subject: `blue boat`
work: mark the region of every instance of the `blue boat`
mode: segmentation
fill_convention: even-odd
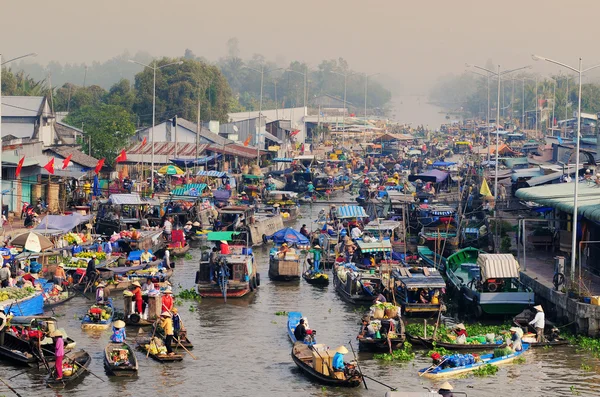
[[[523,344],[523,347],[521,351],[514,352],[508,355],[499,357],[494,357],[494,354],[481,355],[479,361],[471,364],[454,367],[449,367],[443,368],[440,366],[434,367],[436,368],[429,367],[419,370],[420,375],[432,379],[437,379],[451,377],[470,372],[480,367],[488,364],[495,365],[507,364],[510,363],[519,357],[530,348],[530,344]],[[443,360],[450,356],[444,356],[442,359]]]
[[[42,291],[35,293],[31,296],[11,301],[8,300],[2,303],[4,307],[8,309],[10,306],[10,312],[15,316],[34,316],[43,314],[44,301]]]
[[[88,312],[82,319],[82,330],[90,329],[95,330],[107,329],[112,322],[114,314],[114,309],[112,299],[109,298],[107,305],[93,305]],[[109,314],[109,318],[106,319],[102,317],[102,310]]]
[[[298,312],[288,312],[288,320],[287,325],[288,331],[288,335],[292,343],[295,344],[297,341],[295,336],[294,331],[300,320],[303,318],[302,313]],[[302,341],[303,343],[311,345],[317,343],[313,335],[313,340],[310,342]]]

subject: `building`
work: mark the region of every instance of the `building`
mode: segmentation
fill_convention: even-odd
[[[44,146],[49,146],[56,143],[57,136],[54,128],[55,118],[45,96],[2,96],[2,139],[25,139],[38,140],[43,142]]]

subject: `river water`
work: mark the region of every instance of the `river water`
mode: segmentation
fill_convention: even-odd
[[[79,296],[54,310],[61,324],[77,342],[77,347],[87,350],[93,357],[90,369],[104,380],[104,382],[89,374],[76,385],[61,391],[54,391],[43,386],[44,372],[32,370],[8,381],[23,396],[39,395],[82,396],[152,396],[157,395],[182,396],[384,396],[387,388],[367,380],[368,388],[344,389],[324,388],[312,382],[299,372],[290,357],[291,345],[286,334],[286,317],[274,315],[278,311],[300,311],[307,317],[312,328],[318,330],[318,341],[334,348],[351,340],[356,350],[355,339],[362,311],[341,301],[330,284],[328,288],[318,288],[301,281],[297,283],[274,283],[267,280],[268,252],[266,248],[256,248],[262,286],[253,296],[239,300],[204,300],[200,303],[185,301],[179,308],[190,339],[196,347],[192,352],[198,359],[186,356],[183,362],[165,365],[146,358],[143,353],[136,352],[139,362],[139,377],[132,379],[107,378],[103,369],[103,349],[110,335],[110,330],[97,333],[82,332],[79,319],[89,307],[90,302]],[[494,377],[477,378],[472,375],[451,381],[457,391],[464,391],[470,396],[494,397],[516,395],[527,397],[575,395],[571,387],[583,396],[600,396],[599,362],[571,346],[527,351],[525,364],[504,366]],[[417,359],[406,364],[383,362],[373,359],[371,354],[359,354],[362,370],[370,376],[404,391],[423,391],[423,387],[437,387],[440,383],[417,377],[417,369],[430,365],[430,359],[417,352]],[[200,250],[192,250],[194,259],[179,262],[173,277],[174,290],[194,287],[194,279]],[[0,377],[6,381],[24,369],[0,363]],[[305,218],[297,221],[297,226],[310,223],[311,213],[316,214],[319,208],[315,206],[310,212],[304,207]],[[137,330],[128,327],[128,340],[133,344]],[[0,383],[0,394],[12,395],[8,389]],[[591,366],[591,371],[582,370],[582,363]],[[122,300],[117,296],[116,308],[122,307]]]

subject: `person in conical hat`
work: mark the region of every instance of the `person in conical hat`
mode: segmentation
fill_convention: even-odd
[[[454,397],[453,392],[452,394],[453,387],[450,383],[446,381],[441,385],[439,391],[438,389],[438,394],[444,397]]]
[[[348,353],[348,350],[343,346],[339,346],[339,347],[335,349],[335,354],[332,360],[332,366],[335,372],[336,371],[342,371],[345,369],[345,365],[344,361],[343,356]]]
[[[125,326],[125,322],[121,320],[118,320],[113,323],[113,333],[110,338],[111,342],[116,343],[122,343],[125,341],[126,337]]]
[[[539,344],[545,341],[544,333],[545,323],[545,314],[541,305],[538,305],[533,307],[537,312],[533,320],[529,322],[529,325],[535,329],[536,333],[536,339]]]

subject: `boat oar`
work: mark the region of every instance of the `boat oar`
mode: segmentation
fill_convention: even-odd
[[[194,360],[198,360],[197,359],[188,349],[184,347],[179,338],[174,339],[177,341],[178,345],[182,347]]]
[[[365,376],[364,376],[360,367],[359,362],[352,345],[352,341],[350,339],[349,344],[355,360],[357,364],[357,367],[360,373],[366,390],[368,390],[368,387],[366,383]]]
[[[78,363],[77,361],[70,357],[66,354],[64,354],[64,357],[73,363],[82,368],[97,378],[104,382],[105,382],[105,380],[101,378],[90,370],[84,366]],[[54,353],[46,349],[41,348],[43,350],[50,353]]]
[[[157,326],[156,321],[154,324],[154,327],[151,339],[149,343],[149,346],[147,350],[146,358],[150,357],[149,356],[150,348],[150,344],[154,344],[156,347],[156,343],[154,341],[154,337],[156,332]]]
[[[16,396],[21,397],[23,396],[17,392],[14,388],[9,385],[1,378],[0,377],[0,381],[13,392]]]
[[[438,364],[434,366],[434,365],[431,366],[426,370],[419,374],[419,378],[420,377],[434,369],[438,367],[446,361],[449,359],[447,358],[446,358],[443,360]]]
[[[13,377],[8,378],[8,380],[12,380],[12,379],[21,375],[25,373],[29,372],[29,369],[26,370],[21,372],[16,375],[12,376]]]
[[[395,387],[390,386],[371,377],[366,375],[362,374],[362,376],[376,382],[377,383],[389,388],[390,388],[391,391],[395,391],[399,390]]]

